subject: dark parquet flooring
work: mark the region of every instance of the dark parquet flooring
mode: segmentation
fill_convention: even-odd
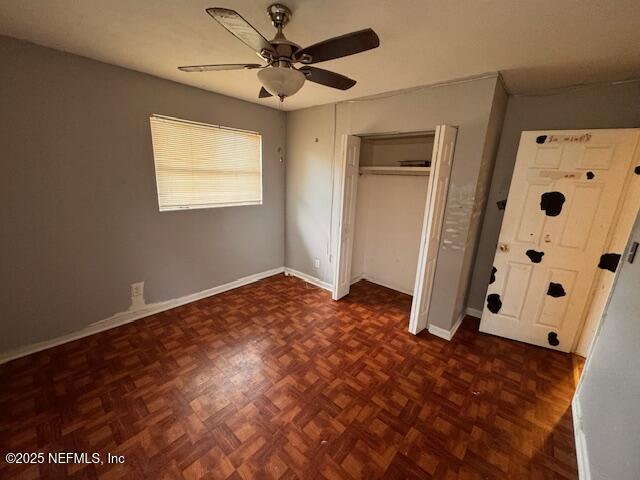
[[[293,479],[504,479],[577,479],[570,401],[574,390],[571,356],[479,333],[477,320],[468,316],[451,343],[424,332],[416,338],[407,332],[411,297],[364,281],[353,286],[351,295],[339,302],[332,302],[329,293],[291,277],[276,276],[0,366],[0,449],[4,452],[93,452],[126,456],[124,464],[72,464],[8,465],[0,458],[0,478]]]

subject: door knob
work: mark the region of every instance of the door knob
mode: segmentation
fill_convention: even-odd
[[[509,247],[508,244],[504,243],[500,243],[499,246],[499,250],[502,252],[507,252],[509,251]]]

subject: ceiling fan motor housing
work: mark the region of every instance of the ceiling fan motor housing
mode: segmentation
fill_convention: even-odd
[[[291,18],[292,14],[290,9],[284,5],[277,3],[271,5],[266,9],[271,19],[273,25],[280,30],[288,23]]]

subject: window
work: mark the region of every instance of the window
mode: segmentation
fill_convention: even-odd
[[[152,115],[150,119],[158,196],[159,211],[262,204],[262,176],[261,135],[257,133],[222,127],[157,115]]]

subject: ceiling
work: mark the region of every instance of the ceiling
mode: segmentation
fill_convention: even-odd
[[[343,92],[307,82],[299,93],[285,101],[284,108],[290,110],[455,79],[500,70],[510,93],[527,93],[582,83],[592,83],[640,77],[640,3],[632,0],[281,0],[294,11],[292,20],[285,30],[287,37],[303,46],[358,29],[372,27],[380,37],[381,45],[378,49],[317,65],[357,79],[357,86]],[[179,65],[214,63],[256,63],[256,55],[206,14],[205,7],[218,6],[235,9],[269,39],[275,32],[265,11],[271,1],[255,0],[148,0],[1,0],[0,5],[0,33],[208,90],[275,107],[279,102],[273,98],[258,100],[260,86],[255,71],[184,73],[175,69]]]

